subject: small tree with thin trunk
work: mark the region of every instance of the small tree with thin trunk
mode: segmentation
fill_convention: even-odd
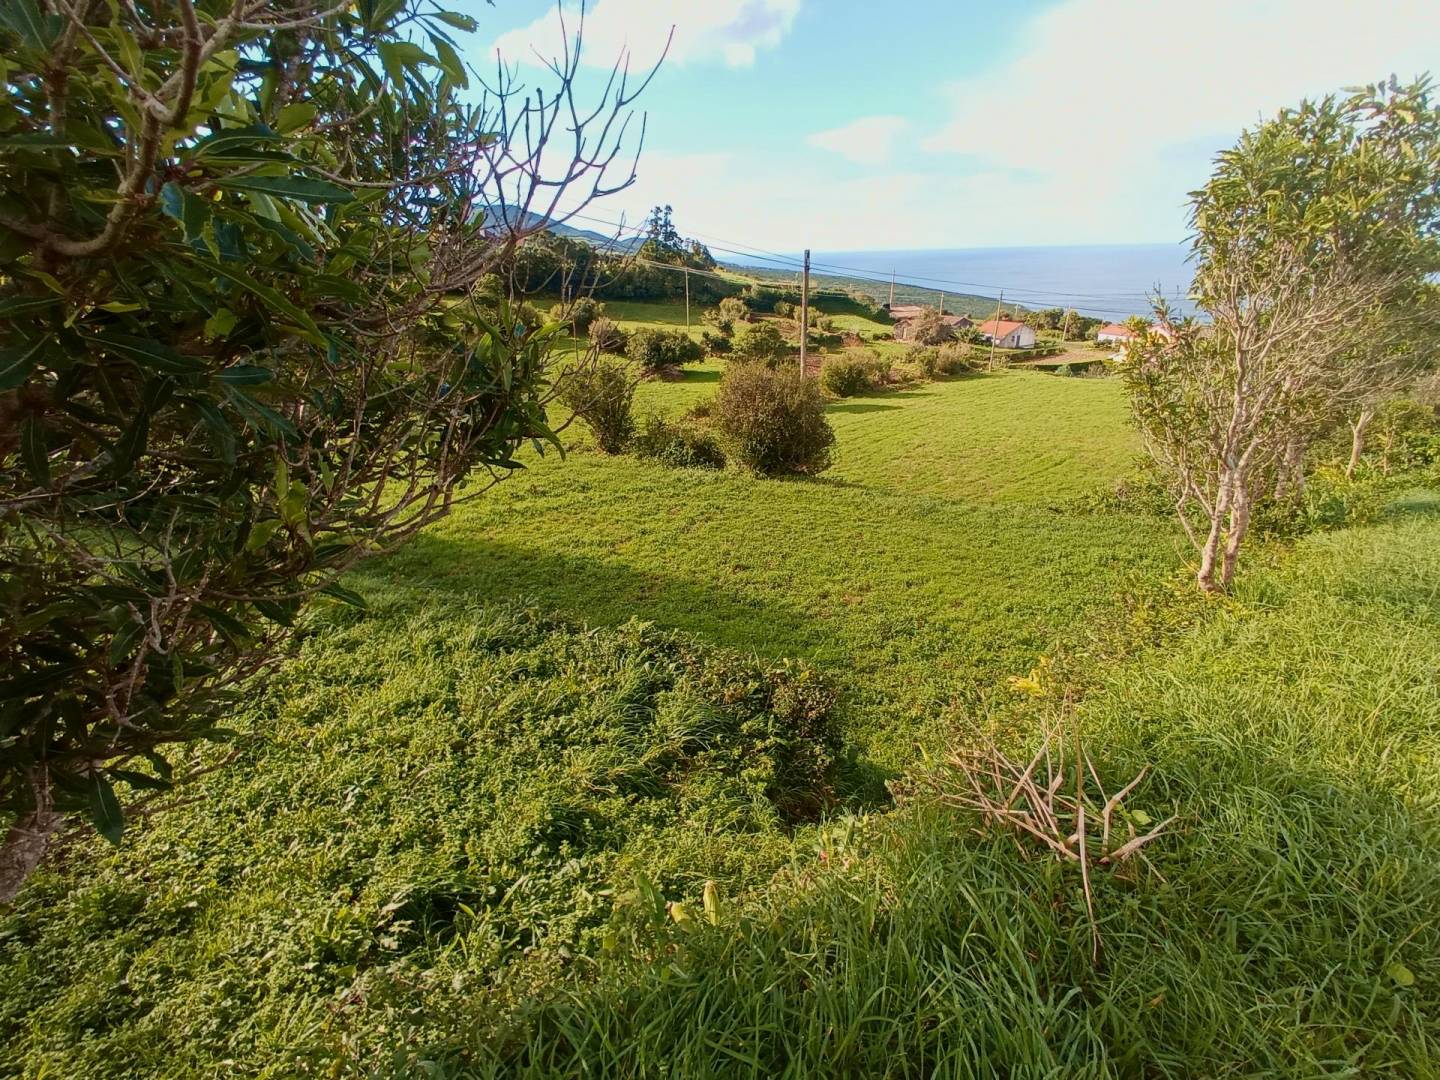
[[[1403,388],[1433,349],[1440,321],[1436,287],[1428,280],[1440,267],[1440,113],[1431,103],[1428,79],[1408,85],[1385,84],[1289,110],[1243,135],[1235,149],[1221,153],[1213,179],[1191,198],[1196,274],[1193,292],[1208,322],[1174,321],[1162,302],[1156,305],[1157,326],[1130,344],[1121,367],[1144,443],[1172,481],[1179,518],[1199,552],[1198,584],[1210,592],[1229,587],[1258,501],[1298,487],[1305,452],[1314,439],[1369,403]]]

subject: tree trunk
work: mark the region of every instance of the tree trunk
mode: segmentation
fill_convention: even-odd
[[[1231,478],[1227,475],[1223,478],[1214,507],[1209,531],[1201,551],[1201,561],[1197,576],[1197,582],[1201,589],[1207,592],[1217,592],[1221,587],[1215,580],[1216,565],[1220,555],[1223,527],[1229,510]]]
[[[1359,464],[1365,448],[1365,434],[1369,424],[1375,415],[1375,409],[1371,407],[1363,408],[1355,420],[1351,422],[1352,434],[1352,448],[1350,458],[1345,472],[1346,478],[1351,478]]]
[[[1244,490],[1237,492],[1232,505],[1227,533],[1221,573],[1221,588],[1228,590],[1233,580],[1240,549],[1247,534],[1250,522],[1251,506],[1249,493]]]
[[[32,871],[37,867],[48,849],[50,841],[63,822],[64,815],[51,809],[48,805],[23,816],[13,824],[0,847],[0,903],[9,904],[14,899]]]

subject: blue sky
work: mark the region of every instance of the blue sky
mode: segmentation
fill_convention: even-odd
[[[601,218],[636,220],[652,203],[671,203],[681,230],[784,252],[810,246],[836,250],[1177,241],[1185,235],[1184,194],[1204,180],[1213,152],[1231,143],[1242,126],[1301,97],[1388,75],[1440,70],[1440,3],[1433,0],[1007,0],[1006,4],[926,0],[886,4],[844,0],[589,0],[585,56],[600,69],[627,50],[636,69],[655,58],[673,24],[676,42],[640,106],[648,113],[649,132],[636,186],[590,211]],[[541,81],[533,53],[556,54],[561,42],[553,1],[500,0],[459,5],[481,21],[469,58],[483,66],[496,49]]]

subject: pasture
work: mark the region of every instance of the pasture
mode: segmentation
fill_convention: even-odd
[[[768,480],[600,455],[572,428],[568,455],[527,455],[524,469],[349,581],[370,608],[322,607],[308,618],[297,653],[236,708],[234,743],[198,754],[201,774],[178,807],[134,823],[120,852],[83,837],[87,858],[45,866],[0,926],[0,1067],[15,1075],[294,1075],[342,1061],[369,1075],[654,1075],[815,1075],[838,1066],[876,1076],[931,1070],[1180,1075],[1201,1060],[1220,1073],[1254,1061],[1299,1076],[1340,1060],[1414,1073],[1434,1045],[1435,769],[1440,718],[1433,678],[1436,521],[1423,497],[1391,523],[1274,550],[1234,602],[1205,605],[1180,586],[1182,553],[1172,521],[1081,500],[1130,474],[1137,450],[1117,384],[1015,371],[945,380],[831,405],[835,467],[815,480]],[[1076,875],[996,837],[977,837],[950,810],[892,794],[981,730],[1024,743],[1069,712],[1054,692],[1037,702],[1011,685],[1045,658],[1071,693],[1102,772],[1153,767],[1143,805],[1184,822],[1156,852],[1156,877],[1098,882],[1108,957],[1096,968]],[[678,415],[715,388],[715,362],[642,385],[636,408]],[[714,927],[676,923],[672,900],[699,912],[711,881]],[[629,325],[673,323],[674,311],[615,304]]]

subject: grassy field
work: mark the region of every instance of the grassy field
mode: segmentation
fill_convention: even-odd
[[[133,822],[119,852],[89,838],[38,873],[0,927],[0,1074],[103,1076],[1425,1075],[1436,1047],[1440,722],[1433,658],[1440,653],[1440,517],[1424,492],[1386,523],[1272,550],[1227,605],[1203,604],[1177,584],[1182,557],[1172,522],[1076,500],[1131,473],[1137,448],[1116,383],[1007,371],[833,403],[835,466],[816,480],[767,480],[599,455],[574,431],[568,456],[527,456],[525,469],[350,581],[371,608],[324,607],[309,616],[295,657],[259,683],[234,718],[236,760],[194,782],[183,805]],[[1026,856],[926,797],[893,802],[885,785],[987,729],[1022,746],[1063,712],[1059,689],[1032,700],[1009,685],[1045,657],[1079,700],[1079,721],[1107,778],[1152,767],[1136,805],[1182,822],[1154,851],[1155,871],[1096,883],[1105,953],[1096,965],[1077,874],[1053,859]],[[719,365],[641,385],[636,408],[678,414],[715,389]],[[625,325],[677,325],[674,305],[610,304]],[[701,911],[705,881],[715,882],[714,928],[674,922],[667,900]]]

